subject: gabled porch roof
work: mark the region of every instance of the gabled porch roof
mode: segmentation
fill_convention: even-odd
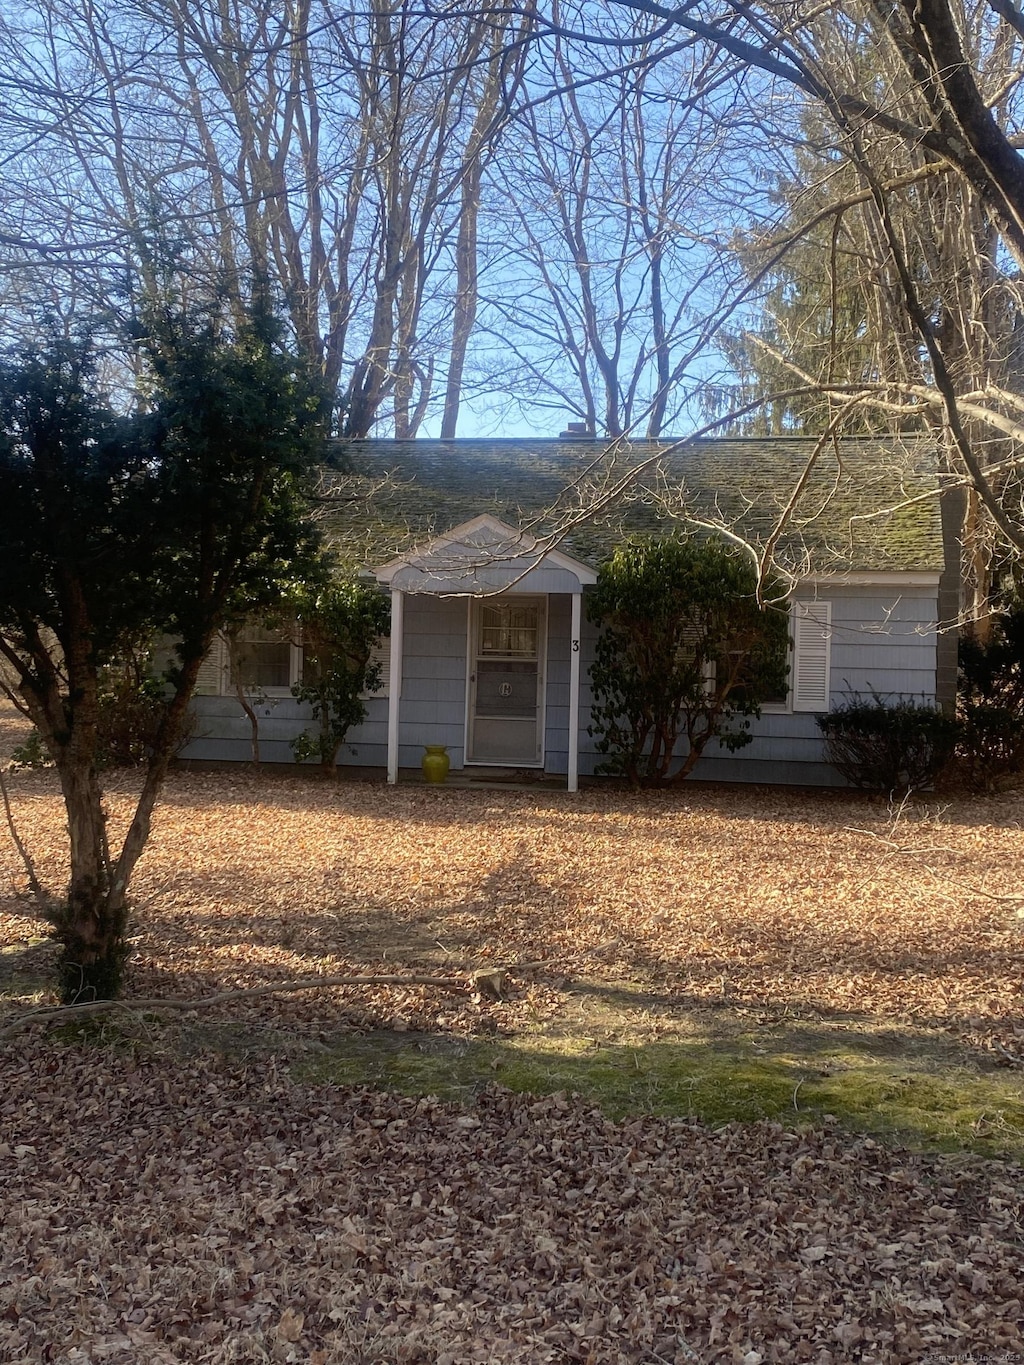
[[[507,591],[525,593],[580,593],[583,587],[596,582],[597,575],[593,568],[555,548],[547,547],[534,536],[510,526],[491,514],[483,514],[463,523],[374,570],[375,578],[395,592],[464,596],[491,594]]]

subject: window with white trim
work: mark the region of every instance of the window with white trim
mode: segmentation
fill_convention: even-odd
[[[233,693],[240,686],[246,692],[270,697],[289,695],[292,687],[301,678],[302,652],[295,626],[269,627],[246,623],[234,634],[229,651],[226,692]]]
[[[302,680],[307,651],[301,644],[298,626],[292,625],[273,630],[255,626],[242,628],[230,643],[224,635],[218,634],[200,668],[195,689],[197,696],[235,696],[237,680],[241,680],[244,692],[271,697],[290,695],[292,686]],[[371,651],[370,662],[379,666],[379,685],[374,691],[361,694],[363,699],[388,697],[390,678],[390,639],[386,637]]]

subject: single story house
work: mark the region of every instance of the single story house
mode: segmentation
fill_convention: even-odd
[[[367,718],[350,734],[338,762],[378,770],[392,783],[419,766],[425,745],[445,744],[454,770],[527,770],[564,775],[570,791],[600,762],[590,726],[589,672],[596,632],[587,619],[585,597],[616,541],[633,532],[719,531],[771,557],[790,582],[791,652],[788,694],[775,699],[752,724],[753,742],[735,754],[710,745],[693,776],[718,780],[834,784],[842,781],[825,762],[816,716],[857,693],[953,704],[956,658],[955,622],[958,611],[959,564],[955,530],[936,496],[935,449],[925,438],[854,438],[833,442],[785,438],[606,443],[592,439],[382,440],[337,443],[334,472],[324,476],[329,531],[341,556],[371,575],[391,598],[391,633],[382,650],[383,686],[367,700]],[[291,761],[290,742],[309,719],[289,693],[303,666],[300,642],[256,628],[243,636],[264,761]],[[196,730],[183,759],[246,761],[251,755],[249,723],[239,705],[224,649],[218,648],[205,664],[195,705]]]

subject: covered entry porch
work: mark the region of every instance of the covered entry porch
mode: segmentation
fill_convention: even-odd
[[[401,756],[428,743],[445,742],[451,749],[454,768],[493,767],[565,771],[568,791],[578,790],[582,676],[583,588],[597,580],[592,568],[489,516],[481,516],[375,570],[378,581],[390,590],[392,607],[389,668],[387,778],[397,783]]]

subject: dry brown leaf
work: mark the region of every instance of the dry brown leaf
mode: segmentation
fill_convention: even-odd
[[[1020,1052],[1021,923],[992,898],[1024,887],[1024,798],[1010,795],[911,812],[913,842],[931,849],[927,863],[887,856],[885,809],[844,795],[700,789],[664,796],[420,790],[255,777],[244,773],[174,774],[140,870],[135,994],[200,996],[311,975],[506,972],[501,999],[453,999],[427,987],[335,988],[307,997],[254,997],[218,1017],[253,1031],[261,1061],[66,1047],[29,1034],[0,1052],[0,1360],[229,1365],[242,1361],[357,1362],[649,1365],[653,1361],[862,1362],[901,1365],[971,1353],[1008,1358],[1022,1352],[1022,1181],[1018,1169],[900,1152],[833,1126],[798,1134],[768,1123],[713,1132],[683,1120],[608,1121],[567,1095],[537,1102],[493,1088],[468,1109],[369,1091],[296,1085],[276,1041],[395,1020],[451,1034],[527,1027],[565,1007],[564,979],[646,983],[690,1010],[733,1011],[753,1026],[835,1010],[951,1028],[967,1043]],[[11,848],[0,845],[0,966],[30,999],[49,961]],[[66,875],[63,818],[52,774],[13,775],[17,811],[49,885]],[[115,773],[108,803],[114,828],[123,830],[138,779]]]
[[[276,1328],[276,1335],[280,1340],[291,1343],[297,1342],[301,1338],[305,1317],[303,1313],[289,1307],[284,1309]]]

